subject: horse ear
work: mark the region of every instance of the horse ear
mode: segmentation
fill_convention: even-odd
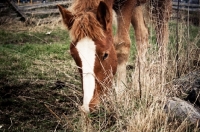
[[[56,6],[59,8],[60,13],[61,13],[64,24],[67,26],[68,30],[70,30],[73,24],[74,20],[73,17],[74,19],[74,15],[72,13],[61,6],[59,5]]]
[[[97,19],[103,27],[106,31],[111,23],[111,16],[108,6],[102,1],[100,1],[100,3],[97,9]]]

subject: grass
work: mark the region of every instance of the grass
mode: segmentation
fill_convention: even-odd
[[[52,28],[42,27],[43,30],[41,31],[37,31],[37,28],[36,31],[26,31],[28,30],[34,30],[32,29],[24,29],[25,31],[15,31],[13,28],[9,30],[11,31],[6,31],[6,29],[0,31],[0,37],[1,41],[0,44],[29,44],[27,43],[34,44],[51,44],[53,42],[62,42],[66,44],[67,41],[68,43],[69,38],[65,30],[59,30],[59,29],[52,31]],[[47,34],[47,32],[52,32],[49,34]]]
[[[32,70],[29,68],[31,67],[38,63],[42,63],[40,65],[45,67],[49,67],[50,62],[48,62],[51,57],[51,61],[55,61],[54,60],[63,62],[69,59],[70,58],[70,54],[71,53],[67,52],[69,46],[66,43],[62,44],[55,43],[53,44],[47,44],[43,45],[39,44],[27,44],[21,45],[7,44],[1,45],[0,53],[1,55],[1,69],[6,72],[0,74],[7,74],[6,76],[16,78],[16,76],[25,76],[25,78],[30,78],[31,74],[27,71],[30,70],[28,71]],[[28,75],[26,74],[27,72],[28,74]]]
[[[103,131],[108,132],[112,131],[145,132],[186,131],[188,132],[200,130],[194,125],[192,125],[185,121],[178,120],[169,114],[162,111],[166,100],[166,91],[161,89],[162,85],[160,82],[160,65],[155,60],[159,57],[153,46],[149,51],[148,57],[149,59],[148,66],[142,79],[142,97],[140,100],[137,86],[138,84],[137,79],[127,86],[126,95],[118,101],[116,98],[115,93],[111,90],[108,97],[101,105],[99,110],[95,113],[85,115],[79,111],[79,107],[82,101],[82,94],[80,77],[78,73],[77,68],[69,52],[69,37],[66,31],[56,26],[52,28],[46,27],[40,27],[39,31],[31,27],[26,30],[13,32],[13,27],[9,30],[1,29],[0,32],[0,90],[0,131],[29,131],[33,132],[38,131],[75,131],[79,132],[84,131]],[[184,62],[188,59],[185,56],[192,58],[189,51],[199,46],[200,42],[198,39],[200,29],[198,27],[190,26],[189,31],[190,35],[189,40],[185,34],[188,30],[186,24],[182,23],[179,26],[181,27],[179,39],[180,43],[179,55],[180,59],[179,65],[184,64],[184,68],[181,69],[181,75],[188,71],[188,66],[192,64],[188,61],[187,66]],[[166,76],[167,84],[164,84],[166,88],[170,87],[171,82],[176,76],[175,60],[176,52],[175,48],[176,42],[176,23],[170,22],[170,43],[168,48],[169,52],[169,63]],[[130,64],[132,64],[136,57],[135,55],[136,51],[134,44],[131,47]],[[132,42],[134,43],[134,32],[132,28],[130,32]],[[155,42],[155,35],[150,36],[151,42]],[[134,71],[130,70],[129,73],[134,76]],[[47,35],[48,30],[52,33]],[[129,78],[132,79],[131,75]]]
[[[69,41],[67,32],[58,28],[53,31],[50,35],[46,35],[45,32],[21,32],[15,33],[3,30],[0,35],[2,39],[0,46],[0,70],[1,68],[0,76],[0,80],[1,96],[0,100],[1,108],[0,125],[4,128],[0,130],[17,131],[44,131],[53,129],[58,124],[56,120],[51,120],[52,116],[48,109],[43,104],[49,105],[53,110],[57,109],[60,113],[67,111],[66,113],[71,113],[69,112],[74,110],[69,110],[73,104],[71,104],[70,99],[75,98],[74,93],[70,93],[68,90],[69,87],[73,89],[76,87],[80,87],[80,82],[74,62],[73,62],[69,52]],[[63,91],[68,91],[70,94],[66,100],[64,92]],[[45,37],[45,44],[43,40]],[[74,85],[70,82],[73,81]],[[67,86],[63,88],[66,84]],[[29,39],[26,37],[29,36]],[[77,78],[77,81],[74,79]]]

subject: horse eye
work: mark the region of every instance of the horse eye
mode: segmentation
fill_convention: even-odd
[[[108,58],[108,53],[104,53],[103,57],[103,61],[104,60]]]

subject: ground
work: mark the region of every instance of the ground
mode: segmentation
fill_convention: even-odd
[[[97,113],[92,113],[88,115],[83,115],[79,109],[82,103],[82,92],[80,76],[76,66],[69,52],[69,46],[70,40],[67,32],[65,28],[61,28],[61,23],[58,25],[52,23],[49,25],[28,25],[25,23],[15,23],[9,22],[5,25],[0,25],[0,114],[0,131],[28,131],[32,132],[53,131],[95,131],[132,131],[136,132],[145,131],[198,131],[197,125],[191,125],[184,121],[178,121],[163,113],[163,105],[166,97],[164,91],[161,92],[158,76],[159,70],[159,65],[156,61],[157,57],[156,44],[150,47],[148,59],[149,63],[143,79],[150,82],[142,85],[142,96],[140,99],[134,86],[128,85],[126,90],[127,94],[118,102],[112,92],[109,100],[101,106]],[[183,22],[180,29],[182,36],[180,36],[181,46],[179,55],[180,59],[179,63],[181,67],[180,72],[183,75],[191,70],[197,69],[198,65],[194,65],[197,67],[190,68],[192,59],[186,57],[194,58],[190,54],[193,49],[198,49],[200,42],[199,37],[199,27],[191,26],[189,31]],[[176,76],[176,63],[175,59],[176,53],[175,47],[176,41],[176,32],[175,23],[171,22],[170,25],[169,63],[167,66],[167,75],[165,76],[167,83],[165,84],[166,88],[170,87],[172,81]],[[133,64],[135,58],[134,33],[132,28],[130,32],[133,45],[132,46],[130,60],[131,67],[129,68],[130,73],[126,80],[132,81],[132,74],[135,67]],[[184,32],[190,31],[191,35],[188,39]],[[155,36],[150,36],[151,43],[155,42]],[[199,57],[195,54],[194,56],[199,60]],[[190,43],[192,45],[184,45]]]
[[[77,87],[71,83],[69,78],[63,76],[63,72],[52,73],[50,72],[55,72],[55,66],[61,69],[63,65],[67,64],[69,61],[64,64],[65,60],[69,58],[69,54],[64,56],[63,53],[67,52],[65,43],[64,35],[67,39],[66,31],[59,29],[55,29],[58,31],[53,31],[52,35],[46,35],[44,32],[50,28],[44,28],[45,31],[40,33],[31,31],[32,32],[22,31],[24,32],[17,31],[16,33],[12,33],[12,31],[6,31],[1,27],[1,40],[0,63],[1,61],[0,81],[0,131],[36,131],[71,130],[70,126],[67,125],[68,121],[66,122],[60,123],[59,119],[54,115],[57,115],[60,119],[64,115],[71,115],[74,111],[78,111],[78,108],[74,102],[80,102],[81,98],[82,97],[74,93],[75,90],[81,91],[79,80]],[[65,117],[72,122],[77,119],[71,117]],[[65,44],[54,44],[58,41]],[[54,61],[54,65],[51,65],[50,61]],[[51,60],[47,58],[52,55]],[[58,37],[57,34],[64,34]],[[61,81],[62,78],[65,78],[65,81]],[[73,67],[72,71],[77,71]],[[58,49],[62,47],[62,51]],[[42,67],[45,69],[41,71]],[[34,72],[35,69],[38,72]],[[78,74],[76,78],[79,78]],[[70,77],[70,74],[67,75]]]

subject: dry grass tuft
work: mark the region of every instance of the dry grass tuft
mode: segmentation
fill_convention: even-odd
[[[177,72],[183,75],[189,72],[199,69],[199,62],[200,58],[199,53],[199,42],[200,28],[198,27],[196,33],[191,36],[185,36],[186,32],[190,32],[192,27],[193,26],[187,27],[184,23],[180,23],[178,28],[180,31],[178,42],[179,40],[179,48],[178,53],[175,48],[177,36],[175,29],[176,25],[173,21],[170,25],[170,41],[169,46],[167,50],[167,61],[164,66],[165,74],[162,74],[163,66],[156,46],[152,45],[147,55],[148,61],[144,63],[146,65],[139,68],[137,63],[135,67],[134,71],[129,71],[132,76],[132,81],[127,84],[127,88],[123,96],[119,99],[117,99],[115,92],[111,90],[107,98],[103,97],[104,101],[95,116],[89,115],[83,116],[88,125],[82,125],[80,129],[87,131],[101,131],[144,132],[149,132],[160,131],[164,132],[168,131],[172,132],[195,131],[195,132],[199,131],[198,124],[192,124],[186,120],[178,119],[180,118],[174,117],[174,113],[166,113],[164,110],[170,91],[173,86],[172,82],[177,76]],[[179,59],[177,63],[176,56],[179,53]],[[128,80],[130,80],[130,76],[127,76]]]

